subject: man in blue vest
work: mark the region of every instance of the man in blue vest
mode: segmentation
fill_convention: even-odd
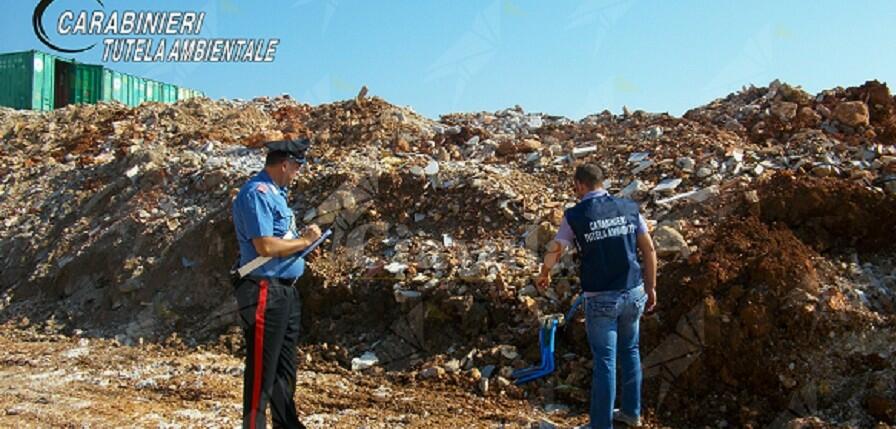
[[[300,327],[300,295],[294,284],[303,273],[305,261],[296,255],[320,237],[320,229],[315,225],[308,226],[300,236],[297,232],[293,212],[288,206],[286,197],[287,187],[298,174],[305,161],[305,153],[310,143],[304,140],[270,142],[264,169],[249,180],[241,189],[233,203],[232,212],[239,248],[240,258],[235,290],[239,311],[240,324],[243,329],[247,353],[245,362],[243,400],[243,428],[265,428],[266,405],[270,402],[274,427],[303,428],[298,418],[293,397],[296,383],[296,349]]]
[[[592,164],[585,164],[576,168],[574,176],[575,193],[581,202],[566,211],[557,235],[548,245],[541,272],[536,282],[539,288],[546,288],[551,282],[551,270],[560,258],[565,249],[574,243],[577,248],[580,261],[580,280],[586,299],[586,332],[594,360],[590,404],[590,428],[595,429],[613,428],[613,420],[632,426],[640,426],[640,396],[642,379],[639,348],[639,319],[645,311],[652,312],[656,303],[656,254],[644,220],[635,201],[611,196],[601,187],[603,176],[600,168]],[[621,409],[613,410],[616,390],[616,358],[621,362]],[[644,264],[643,271],[636,254],[640,250]]]

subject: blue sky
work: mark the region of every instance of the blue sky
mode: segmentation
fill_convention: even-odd
[[[243,98],[288,93],[297,99],[314,104],[353,97],[362,85],[368,85],[371,93],[431,117],[458,111],[492,111],[518,104],[527,109],[578,118],[607,109],[618,113],[622,107],[677,114],[750,84],[764,85],[776,78],[798,85],[813,93],[830,87],[858,85],[870,79],[896,83],[896,1],[845,2],[841,1],[556,1],[502,0],[480,1],[402,1],[296,0],[253,2],[234,0],[105,0],[105,10],[194,10],[208,13],[202,37],[281,38],[274,64],[181,64],[105,63],[106,67],[198,89],[213,97]],[[31,30],[31,15],[38,0],[8,1],[0,20],[0,52],[34,49],[46,50]],[[56,18],[63,9],[98,9],[95,0],[56,0],[43,21],[52,40],[69,47],[101,39],[96,36],[59,36],[55,29]],[[78,61],[101,63],[101,46],[74,56]]]

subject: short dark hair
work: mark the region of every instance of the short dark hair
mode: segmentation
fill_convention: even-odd
[[[276,165],[281,163],[285,160],[289,159],[289,153],[285,151],[278,151],[276,150],[268,152],[266,157],[265,164],[266,167]]]
[[[603,178],[603,174],[601,170],[597,165],[591,163],[588,163],[577,166],[574,175],[574,180],[587,186],[593,188],[598,185],[602,185]]]

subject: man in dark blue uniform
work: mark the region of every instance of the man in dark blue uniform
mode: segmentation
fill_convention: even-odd
[[[603,176],[598,166],[591,164],[577,166],[574,177],[575,193],[581,202],[566,211],[556,237],[549,243],[540,275],[535,284],[542,289],[551,283],[551,270],[560,258],[565,248],[574,243],[577,248],[580,261],[580,281],[586,300],[586,330],[594,361],[590,409],[590,427],[594,429],[613,428],[613,419],[632,426],[640,426],[640,393],[642,380],[639,349],[639,320],[644,311],[651,312],[656,304],[656,254],[644,220],[635,201],[612,197],[601,187]],[[613,411],[616,389],[616,357],[621,363],[622,394],[621,409]],[[637,255],[639,249],[643,258],[643,271]]]
[[[296,349],[300,327],[300,295],[294,284],[303,273],[305,261],[297,255],[320,236],[320,229],[315,225],[307,226],[300,237],[296,229],[294,214],[287,204],[286,188],[298,174],[305,161],[305,153],[310,143],[304,140],[270,142],[264,169],[249,180],[241,189],[233,203],[232,212],[239,248],[240,258],[235,290],[246,346],[243,399],[243,428],[265,428],[266,405],[270,402],[274,427],[303,428],[298,418],[293,397],[296,379]]]

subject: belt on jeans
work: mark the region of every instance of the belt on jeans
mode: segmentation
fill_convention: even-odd
[[[638,285],[634,287],[626,289],[618,290],[593,291],[582,291],[584,292],[582,294],[586,297],[595,296],[598,294],[605,292],[620,292],[620,293],[634,290],[640,287],[644,287],[644,283],[643,282]]]

